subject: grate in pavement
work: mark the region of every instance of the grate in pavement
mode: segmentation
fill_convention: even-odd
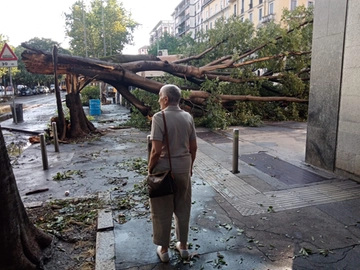
[[[260,152],[255,154],[241,155],[240,160],[245,162],[263,172],[275,178],[284,183],[289,185],[298,184],[309,184],[323,181],[328,179],[318,175],[284,161],[276,157],[267,154],[263,152]]]

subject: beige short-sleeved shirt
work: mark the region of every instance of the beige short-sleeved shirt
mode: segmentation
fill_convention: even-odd
[[[190,172],[191,166],[191,155],[189,151],[189,140],[196,140],[196,134],[194,122],[192,116],[187,112],[181,110],[179,106],[168,106],[164,111],[168,133],[172,167],[173,173],[183,173]],[[151,129],[150,140],[162,141],[162,151],[158,162],[155,167],[156,169],[161,171],[169,169],[168,153],[166,145],[164,125],[162,113],[160,111],[155,114],[152,119],[152,125]]]

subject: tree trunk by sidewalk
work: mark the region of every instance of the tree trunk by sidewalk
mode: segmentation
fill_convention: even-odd
[[[16,181],[7,151],[5,142],[1,129],[0,132],[0,200],[1,204],[0,211],[0,257],[1,269],[10,269],[25,270],[40,269],[42,262],[42,250],[51,244],[52,238],[34,226],[29,219],[19,193],[17,186]]]
[[[68,129],[68,133],[67,138],[78,138],[86,136],[95,131],[96,129],[92,123],[88,120],[82,106],[81,100],[79,92],[71,92],[66,95],[66,105],[70,111],[70,128]]]

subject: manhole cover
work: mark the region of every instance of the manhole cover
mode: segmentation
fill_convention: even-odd
[[[262,152],[255,154],[241,155],[239,159],[243,161],[263,172],[273,177],[286,184],[292,185],[293,184],[306,184],[323,181],[327,179],[327,178],[320,176],[316,174],[300,168],[296,166],[282,160],[276,157],[275,157]]]

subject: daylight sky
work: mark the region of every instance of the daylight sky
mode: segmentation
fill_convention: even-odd
[[[42,38],[49,38],[58,42],[64,47],[69,47],[65,35],[65,18],[63,13],[69,13],[70,7],[77,0],[2,0],[0,30],[0,34],[8,37],[10,45],[15,47],[35,37]],[[134,33],[134,39],[135,45],[126,47],[123,53],[128,54],[137,54],[137,49],[149,43],[149,33],[160,20],[171,20],[171,15],[175,8],[180,2],[180,0],[117,0],[122,3],[126,10],[131,12],[133,19],[142,25]],[[84,3],[89,3],[91,0],[84,0]]]

